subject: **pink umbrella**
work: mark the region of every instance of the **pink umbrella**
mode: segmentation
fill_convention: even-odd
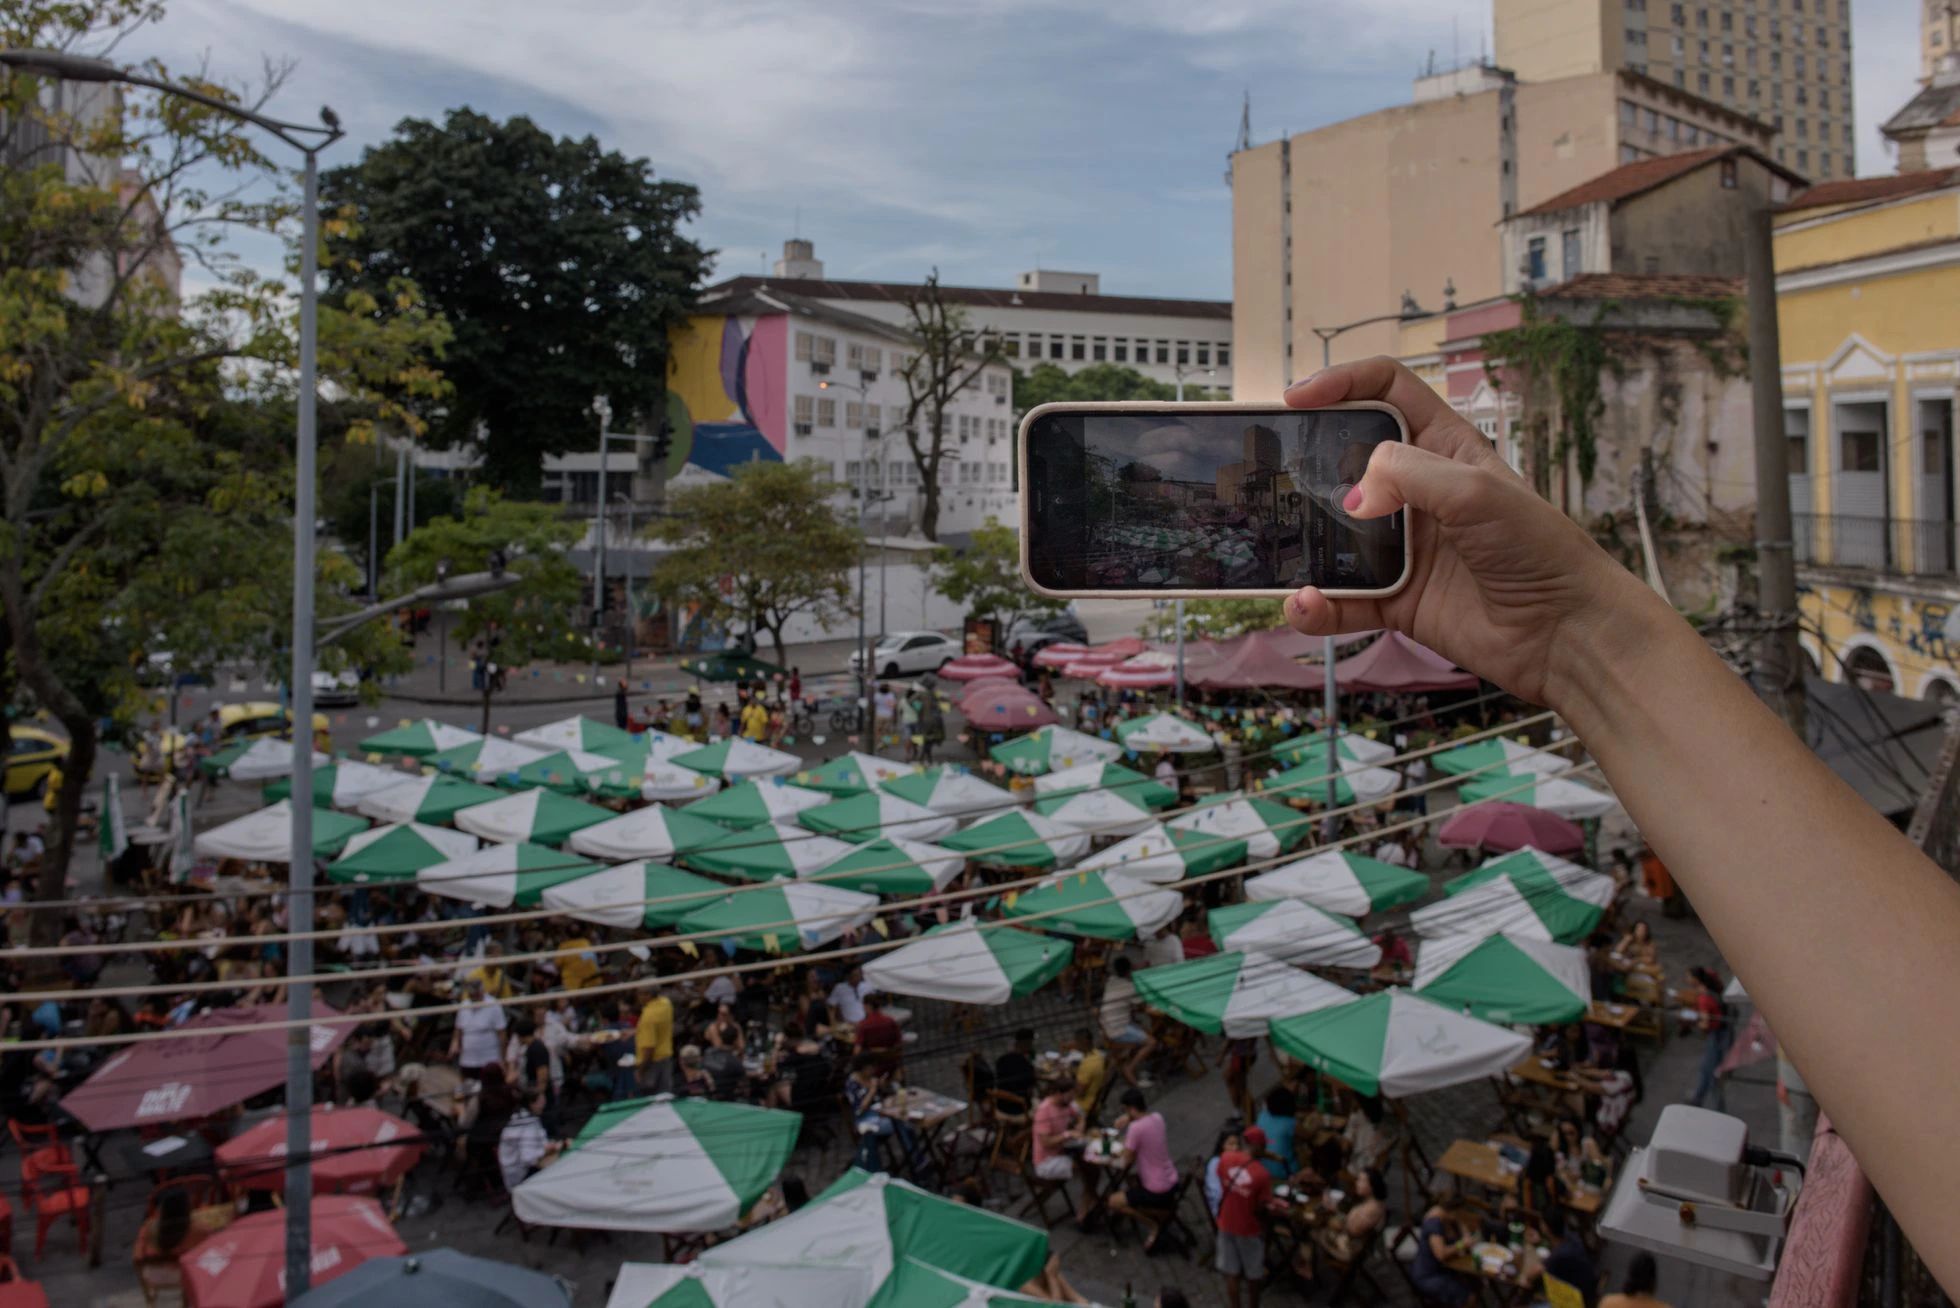
[[[275,1308],[286,1303],[284,1246],[286,1215],[280,1208],[245,1216],[221,1229],[180,1257],[186,1301],[194,1308]],[[408,1249],[374,1199],[349,1196],[319,1196],[313,1200],[311,1211],[311,1285],[319,1286],[373,1258],[400,1256]]]
[[[1033,661],[1037,666],[1056,668],[1064,667],[1070,662],[1091,651],[1089,646],[1074,642],[1057,642],[1045,647],[1035,654]]]
[[[1460,670],[1446,658],[1391,629],[1363,651],[1336,662],[1334,670],[1340,691],[1425,692],[1477,688],[1481,681],[1475,674]]]
[[[1175,655],[1160,652],[1148,651],[1116,664],[1108,666],[1097,675],[1096,680],[1104,686],[1123,688],[1146,688],[1172,685],[1175,680]]]
[[[236,1105],[285,1081],[288,1032],[284,1028],[232,1033],[226,1028],[284,1020],[287,1012],[283,1005],[220,1009],[194,1016],[179,1029],[211,1029],[196,1035],[143,1040],[115,1054],[61,1101],[92,1132],[202,1118]],[[352,1024],[315,1024],[310,1028],[311,1062],[316,1069],[324,1064],[347,1038]],[[335,1010],[315,1000],[315,1014],[325,1017],[339,1016]]]
[[[961,711],[970,726],[987,731],[1023,730],[1058,723],[1060,719],[1053,709],[1032,692],[1017,685],[1000,687],[984,687],[970,693],[960,704]]]
[[[312,1149],[311,1176],[316,1193],[350,1194],[371,1193],[394,1184],[420,1160],[426,1144],[417,1126],[377,1109],[356,1107],[336,1109],[330,1106],[314,1110],[311,1121]],[[285,1183],[287,1148],[287,1118],[281,1115],[266,1120],[225,1142],[215,1153],[226,1182],[249,1189],[281,1192]]]
[[[1127,658],[1143,652],[1147,648],[1143,639],[1133,636],[1126,636],[1091,648],[1091,653],[1099,655],[1113,655],[1120,658]]]
[[[956,681],[969,681],[984,677],[1018,677],[1019,669],[1012,661],[991,653],[967,654],[949,661],[938,669],[938,675],[943,678]]]
[[[1580,852],[1585,846],[1584,832],[1575,824],[1546,810],[1510,802],[1479,802],[1459,809],[1441,825],[1437,842],[1447,848],[1483,848],[1503,853],[1529,847],[1557,854]]]
[[[1016,687],[1021,685],[1018,677],[989,675],[970,680],[962,693],[963,697],[985,688]]]
[[[1092,652],[1079,656],[1063,667],[1062,672],[1065,677],[1093,680],[1108,668],[1124,661],[1129,655]]]

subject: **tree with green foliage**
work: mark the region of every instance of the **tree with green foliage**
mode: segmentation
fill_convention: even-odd
[[[1250,632],[1271,629],[1281,624],[1280,606],[1271,599],[1220,598],[1185,601],[1185,635],[1188,640],[1223,640]],[[1138,634],[1155,639],[1174,639],[1176,632],[1172,609],[1167,608],[1153,614],[1139,629]]]
[[[1041,404],[1063,402],[1175,401],[1177,393],[1175,385],[1157,381],[1128,366],[1099,362],[1071,373],[1052,363],[1043,362],[1024,373],[1017,371],[1014,381],[1014,408],[1022,413]],[[1186,384],[1185,400],[1193,401],[1217,398],[1208,388]]]
[[[343,258],[329,277],[333,295],[377,294],[395,278],[412,279],[455,330],[443,364],[454,395],[428,414],[435,444],[454,445],[483,438],[483,478],[515,492],[537,486],[542,456],[597,447],[600,428],[593,401],[604,397],[618,430],[656,430],[665,413],[669,329],[684,319],[709,256],[680,230],[700,209],[694,186],[655,178],[650,162],[605,149],[594,138],[555,138],[521,115],[502,123],[464,107],[449,112],[442,123],[404,119],[391,139],[322,178],[323,201],[349,221],[331,245]]]
[[[383,560],[392,546],[395,498],[395,462],[391,459],[378,463],[359,446],[345,451],[340,475],[323,479],[323,516],[336,540],[365,577],[369,562],[370,490],[374,491],[372,507],[378,538],[378,553]],[[457,479],[421,472],[414,474],[414,492],[409,501],[414,519],[404,525],[410,531],[459,512],[463,486]],[[384,573],[380,579],[385,587],[391,579]]]
[[[653,569],[652,588],[668,606],[696,605],[706,623],[744,623],[749,633],[768,632],[778,664],[785,661],[784,630],[790,619],[804,613],[824,623],[852,610],[851,574],[862,540],[833,504],[834,486],[806,463],[755,461],[738,465],[729,481],[681,489],[670,494],[668,516],[653,524],[650,535],[673,548]]]
[[[912,349],[895,353],[894,370],[906,387],[908,399],[899,424],[918,474],[921,498],[920,533],[928,540],[937,541],[941,492],[940,469],[947,452],[949,407],[958,395],[980,385],[986,369],[1005,360],[1000,335],[972,327],[963,307],[945,299],[936,268],[907,299],[908,327],[916,344]]]
[[[521,579],[509,589],[469,600],[453,632],[473,659],[473,685],[482,695],[481,731],[489,733],[495,693],[508,676],[559,645],[559,636],[581,596],[582,577],[565,552],[583,533],[580,524],[564,519],[552,505],[507,500],[491,487],[472,487],[455,515],[440,517],[411,533],[387,555],[386,566],[409,589],[430,584],[445,576],[503,569]]]
[[[242,656],[284,669],[290,606],[292,444],[236,431],[214,440],[215,415],[233,412],[238,395],[291,396],[297,350],[293,288],[232,259],[227,243],[238,230],[295,235],[291,181],[258,152],[254,132],[224,114],[175,98],[72,84],[57,100],[37,78],[13,73],[0,89],[0,333],[0,600],[17,684],[69,734],[70,750],[37,892],[45,899],[62,896],[101,732],[126,737],[152,701],[138,680],[149,652],[167,650],[181,673]],[[416,401],[437,397],[441,380],[428,363],[446,335],[405,283],[390,283],[385,318],[374,295],[351,297],[320,315],[320,373],[349,423],[413,419],[374,399],[377,384]],[[162,16],[150,0],[15,0],[0,7],[0,45],[111,53],[130,33]],[[317,575],[323,617],[352,608],[346,559],[323,550]],[[198,77],[190,83],[210,95],[260,108],[278,88],[279,74],[243,93]],[[196,263],[210,289],[182,303],[175,284],[180,263]],[[36,914],[33,939],[44,944],[59,931],[53,915]],[[353,650],[385,670],[385,641]],[[142,72],[166,79],[161,63],[145,61]]]
[[[1060,612],[1066,604],[1040,595],[1029,589],[1021,576],[1019,534],[991,516],[973,533],[968,547],[960,551],[941,545],[932,555],[928,578],[934,590],[954,603],[965,607],[970,616],[993,618],[1004,632],[1020,617]]]

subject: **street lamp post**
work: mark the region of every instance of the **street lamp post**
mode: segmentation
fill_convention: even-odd
[[[297,935],[289,948],[288,1017],[296,1024],[288,1029],[286,1203],[286,1294],[304,1294],[310,1279],[310,1172],[312,1077],[310,1028],[312,987],[303,978],[313,973],[313,893],[311,748],[313,711],[316,452],[317,248],[318,236],[317,153],[343,135],[336,114],[323,106],[320,127],[280,121],[191,88],[130,71],[105,60],[58,51],[18,49],[0,51],[0,64],[20,71],[78,82],[131,85],[187,100],[257,127],[301,152],[304,156],[300,263],[299,384],[295,461],[293,599],[290,640],[294,741],[292,776],[289,930]]]
[[[1338,688],[1335,667],[1335,636],[1323,637],[1323,713],[1328,765],[1327,804],[1330,810],[1338,806],[1337,788],[1340,769],[1337,754],[1338,719]],[[1387,322],[1413,322],[1436,316],[1435,312],[1423,310],[1411,294],[1405,291],[1400,309],[1395,313],[1379,315],[1332,327],[1311,327],[1322,344],[1322,369],[1331,366],[1331,343],[1338,336],[1361,327]],[[1443,313],[1455,309],[1455,292],[1452,279],[1445,279]],[[1326,834],[1331,838],[1331,827]]]

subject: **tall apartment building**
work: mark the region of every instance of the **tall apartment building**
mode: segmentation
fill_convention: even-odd
[[[1394,315],[1406,292],[1426,311],[1440,311],[1446,284],[1465,306],[1505,293],[1502,221],[1626,164],[1664,155],[1735,145],[1770,153],[1774,128],[1750,115],[1643,74],[1620,68],[1528,83],[1497,67],[1475,66],[1418,79],[1412,102],[1241,151],[1232,156],[1234,248],[1234,394],[1241,399],[1269,399],[1321,363],[1317,332],[1385,315],[1389,320],[1341,334],[1331,345],[1335,359],[1397,351],[1401,341]]]
[[[1773,158],[1819,180],[1855,176],[1851,0],[1493,0],[1495,60],[1527,84],[1625,68],[1763,120],[1778,132]],[[1960,6],[1960,0],[1916,0],[1927,6],[1928,43],[1935,23],[1945,24],[1941,38],[1950,43],[1952,18],[1933,10]]]
[[[945,300],[962,308],[975,328],[999,334],[1011,364],[1023,370],[1047,362],[1072,373],[1099,363],[1124,365],[1162,382],[1175,383],[1181,373],[1187,385],[1230,388],[1232,384],[1232,305],[1227,302],[1102,294],[1097,273],[1040,270],[1021,273],[1014,288],[940,287]],[[746,294],[776,286],[802,297],[902,327],[911,321],[907,303],[918,289],[916,284],[829,279],[809,240],[791,239],[770,277],[740,276],[704,289],[700,300],[709,305],[721,296]]]
[[[1923,7],[1922,38],[1922,66],[1919,78],[1922,84],[1930,82],[1943,61],[1950,58],[1960,62],[1960,0],[1919,0]]]

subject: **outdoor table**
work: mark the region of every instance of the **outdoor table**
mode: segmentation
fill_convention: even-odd
[[[1639,1017],[1639,1006],[1635,1004],[1595,1001],[1590,1006],[1586,1020],[1595,1024],[1623,1031]]]
[[[1080,1157],[1082,1165],[1079,1171],[1088,1199],[1081,1225],[1087,1227],[1106,1209],[1108,1198],[1119,1189],[1131,1171],[1132,1159],[1121,1149],[1118,1133],[1110,1129],[1098,1132],[1083,1142]]]
[[[1502,1165],[1500,1150],[1493,1143],[1459,1139],[1453,1142],[1438,1161],[1437,1167],[1453,1176],[1504,1194],[1516,1193],[1520,1173]],[[1574,1213],[1589,1217],[1597,1213],[1601,1205],[1601,1195],[1595,1192],[1573,1190],[1569,1186],[1565,1206]]]
[[[906,1122],[917,1132],[926,1155],[936,1163],[942,1176],[949,1175],[953,1159],[943,1140],[947,1125],[967,1110],[967,1103],[922,1087],[898,1087],[877,1105],[877,1111],[894,1122]],[[912,1178],[923,1183],[923,1178]]]
[[[113,1153],[125,1173],[163,1175],[212,1169],[213,1150],[200,1131],[189,1130],[153,1140],[144,1140],[136,1136],[124,1136],[114,1144]]]

